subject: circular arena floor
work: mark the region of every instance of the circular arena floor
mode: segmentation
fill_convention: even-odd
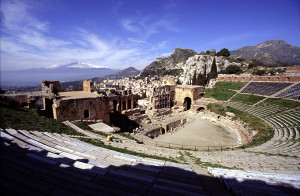
[[[196,119],[192,122],[187,124],[183,127],[178,129],[172,133],[168,133],[158,136],[153,140],[156,141],[170,143],[187,145],[208,146],[214,146],[236,145],[238,140],[236,135],[233,132],[229,131],[224,127],[216,124],[208,120],[201,119],[200,116],[202,114],[190,114],[189,117]]]

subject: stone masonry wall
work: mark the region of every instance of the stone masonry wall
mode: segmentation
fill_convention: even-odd
[[[98,97],[94,98],[85,98],[79,99],[59,100],[55,100],[53,106],[53,111],[54,119],[58,120],[59,121],[63,121],[70,120],[68,121],[81,120],[97,120],[102,119],[104,122],[109,123],[110,121],[110,109],[105,98],[101,97]]]
[[[201,98],[200,93],[202,93],[204,89],[204,87],[200,86],[186,86],[182,85],[184,86],[177,86],[175,89],[175,104],[178,105],[182,106],[186,97],[190,97],[193,105],[194,101]]]
[[[270,76],[262,76],[244,75],[231,75],[219,74],[217,81],[246,81],[244,82],[254,81],[273,82],[299,82],[300,80],[300,76],[290,76],[286,75]]]

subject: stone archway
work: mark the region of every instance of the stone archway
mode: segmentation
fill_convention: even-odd
[[[197,112],[201,112],[205,111],[205,108],[203,107],[198,107],[196,111]]]
[[[192,101],[190,97],[185,97],[183,105],[185,108],[185,110],[187,110],[191,109],[191,105]]]

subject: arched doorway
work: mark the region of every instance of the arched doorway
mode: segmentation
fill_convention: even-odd
[[[127,109],[131,109],[131,100],[129,98],[127,101]]]
[[[113,100],[113,111],[115,112],[119,109],[117,108],[118,102],[116,100]]]
[[[185,108],[185,110],[189,110],[191,107],[191,98],[189,97],[185,97],[183,105]]]
[[[201,112],[205,111],[205,108],[204,107],[200,107],[198,108],[197,108],[196,112]]]

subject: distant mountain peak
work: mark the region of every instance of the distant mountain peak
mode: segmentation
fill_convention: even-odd
[[[112,69],[106,66],[103,66],[91,64],[81,62],[77,61],[79,62],[73,62],[68,64],[62,65],[53,65],[46,67],[46,69],[50,69],[65,68],[71,68],[88,69],[92,69],[90,68],[94,69],[105,68]]]
[[[281,65],[284,63],[300,64],[300,47],[293,46],[289,44],[282,40],[269,40],[254,46],[248,46],[244,47],[231,51],[231,56],[248,60],[255,59],[260,61],[268,65],[279,66],[277,65]]]
[[[274,47],[290,46],[292,45],[286,43],[285,41],[281,40],[270,40],[266,41],[255,46],[258,48]]]

